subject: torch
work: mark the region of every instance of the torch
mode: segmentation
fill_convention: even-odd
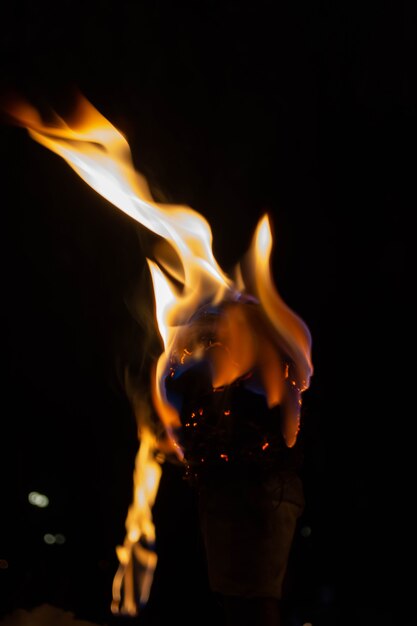
[[[81,95],[70,124],[55,115],[47,125],[35,109],[24,103],[17,103],[11,112],[15,120],[28,129],[34,139],[63,158],[93,189],[165,243],[155,248],[148,264],[153,286],[155,318],[162,348],[152,372],[149,406],[131,393],[138,424],[139,447],[134,476],[134,498],[127,517],[125,543],[117,549],[120,565],[114,579],[112,611],[133,614],[147,602],[157,561],[152,509],[156,497],[163,459],[173,459],[184,467],[184,476],[197,491],[201,532],[206,552],[210,588],[223,598],[229,624],[277,624],[284,577],[296,525],[304,505],[303,490],[298,471],[301,462],[297,438],[300,427],[302,393],[308,388],[312,373],[310,333],[304,321],[287,306],[275,287],[270,263],[273,239],[269,215],[261,217],[248,252],[235,270],[233,279],[219,267],[212,250],[212,232],[204,217],[189,207],[156,203],[144,178],[134,168],[127,139]]]
[[[303,489],[299,474],[302,461],[301,450],[296,444],[300,418],[300,390],[294,379],[294,364],[284,351],[258,301],[245,295],[215,305],[206,305],[200,308],[180,334],[173,350],[165,378],[165,384],[170,402],[176,406],[182,420],[178,438],[184,454],[185,476],[197,493],[200,525],[205,548],[210,587],[222,599],[229,624],[275,625],[279,623],[279,603],[283,593],[283,584],[296,524],[304,506]],[[267,390],[272,381],[275,389],[269,389],[274,401],[268,400]]]

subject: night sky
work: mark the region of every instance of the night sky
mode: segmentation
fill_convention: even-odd
[[[247,250],[258,219],[268,210],[274,225],[273,269],[276,285],[286,303],[304,319],[312,332],[314,375],[304,398],[304,480],[307,502],[291,556],[284,626],[410,626],[415,620],[412,583],[414,532],[412,502],[415,491],[414,404],[412,291],[415,283],[410,254],[415,206],[413,157],[416,143],[416,10],[412,3],[318,3],[231,2],[168,3],[160,2],[75,3],[64,0],[49,10],[27,2],[3,10],[0,63],[2,101],[17,92],[35,104],[69,115],[77,89],[128,138],[137,169],[145,175],[158,199],[189,205],[206,217],[212,226],[214,255],[227,273]],[[115,546],[123,542],[125,518],[132,494],[132,472],[138,444],[134,417],[119,377],[124,365],[147,359],[147,335],[131,314],[131,303],[139,292],[142,309],[152,307],[145,260],[147,236],[132,220],[98,196],[59,158],[2,117],[1,134],[2,303],[3,367],[1,458],[0,618],[19,608],[31,609],[45,602],[101,625],[160,625],[174,615],[184,625],[221,624],[220,608],[208,589],[193,496],[178,467],[165,465],[155,509],[159,562],[150,603],[139,618],[118,618],[110,614],[111,586],[117,566]],[[51,504],[42,510],[27,502],[31,491],[47,494]],[[65,543],[48,545],[42,537],[47,533],[64,535]]]

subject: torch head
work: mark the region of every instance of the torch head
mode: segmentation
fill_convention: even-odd
[[[275,396],[281,393],[288,373],[288,368],[256,300],[248,298],[204,306],[199,309],[180,334],[172,353],[165,381],[167,397],[180,414],[181,426],[178,439],[183,449],[189,475],[195,477],[207,472],[220,471],[224,468],[234,468],[241,472],[243,468],[265,468],[273,464],[282,463],[287,449],[283,435],[281,408],[280,402],[269,402],[269,378],[274,378]]]

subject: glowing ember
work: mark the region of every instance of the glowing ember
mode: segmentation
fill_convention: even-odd
[[[275,287],[270,267],[270,260],[273,244],[269,217],[264,215],[257,226],[247,258],[238,266],[235,281],[226,275],[215,260],[212,249],[212,232],[205,218],[189,207],[155,203],[145,178],[134,169],[127,139],[81,95],[70,123],[55,115],[51,123],[46,124],[32,107],[22,101],[13,107],[12,115],[17,122],[27,128],[33,139],[60,156],[99,194],[150,231],[164,239],[170,246],[156,250],[154,260],[148,260],[155,298],[155,316],[161,339],[161,353],[154,367],[152,387],[152,402],[165,430],[164,447],[152,429],[148,417],[151,408],[142,407],[136,411],[140,444],[134,474],[134,498],[126,519],[126,539],[117,549],[120,565],[114,579],[112,611],[133,614],[137,612],[137,596],[141,605],[147,601],[157,560],[154,549],[155,533],[152,512],[161,474],[159,451],[174,453],[182,462],[184,455],[177,434],[182,426],[178,411],[168,400],[165,380],[175,362],[186,368],[188,362],[207,357],[211,365],[213,391],[218,391],[257,368],[269,408],[280,404],[283,411],[283,435],[288,448],[295,444],[299,427],[301,395],[308,387],[312,373],[310,334],[305,324],[282,300]],[[194,315],[204,307],[221,305],[228,302],[216,320],[215,339],[205,344],[193,341]],[[185,426],[196,430],[203,413],[203,409],[193,413]],[[239,305],[246,297],[257,303],[256,309]],[[220,456],[225,463],[230,459],[223,452]],[[265,440],[261,450],[266,450],[270,444]],[[225,408],[224,415],[229,417],[231,409]],[[135,581],[134,571],[139,571],[139,580]]]

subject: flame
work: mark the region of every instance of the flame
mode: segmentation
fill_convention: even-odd
[[[157,563],[157,556],[154,549],[155,539],[155,529],[152,519],[152,509],[158,490],[161,474],[161,466],[155,458],[156,441],[154,436],[147,427],[142,427],[139,437],[140,445],[135,464],[134,477],[134,497],[126,519],[126,534],[123,546],[118,546],[117,553],[120,564],[113,581],[113,589],[112,610],[115,614],[120,611],[126,614],[135,615],[137,610],[135,588],[136,584],[135,568],[138,572],[139,604],[144,605],[148,601],[154,571]]]
[[[155,316],[161,339],[161,354],[155,365],[152,378],[152,402],[165,428],[169,447],[182,461],[183,453],[175,435],[181,423],[176,409],[168,401],[164,385],[164,375],[169,367],[170,355],[182,346],[184,329],[195,312],[205,304],[215,305],[225,301],[237,305],[226,308],[217,328],[218,340],[209,346],[207,357],[212,364],[214,389],[229,384],[256,365],[260,368],[263,384],[269,405],[281,404],[284,408],[284,436],[288,446],[294,445],[298,432],[302,392],[308,388],[312,371],[310,334],[306,325],[283,301],[275,287],[270,265],[273,242],[269,216],[263,216],[256,229],[249,252],[237,269],[234,282],[219,266],[212,252],[212,231],[206,219],[190,207],[158,203],[153,198],[146,180],[134,167],[127,139],[81,94],[70,122],[54,114],[51,123],[45,123],[34,108],[23,102],[15,103],[11,112],[13,119],[27,129],[33,139],[61,157],[95,191],[142,226],[163,239],[169,245],[155,251],[155,259],[148,259],[155,300]],[[156,454],[161,445],[146,424],[143,414],[138,414],[140,444],[134,475],[134,499],[127,515],[125,542],[117,550],[120,565],[114,579],[112,611],[133,614],[137,611],[134,571],[139,563],[139,604],[145,603],[148,597],[157,555],[153,549],[155,530],[152,520],[152,508],[158,488],[161,470]],[[243,294],[248,294],[260,304],[260,313],[238,305]],[[181,363],[192,354],[183,350]]]

